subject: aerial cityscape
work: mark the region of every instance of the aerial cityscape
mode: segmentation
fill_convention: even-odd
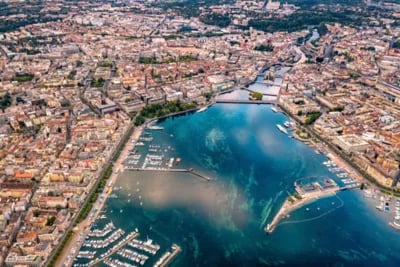
[[[400,266],[400,0],[104,0],[0,0],[0,266],[100,266],[121,267],[144,266]]]

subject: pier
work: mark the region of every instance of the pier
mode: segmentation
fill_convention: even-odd
[[[136,238],[136,237],[140,234],[136,232],[132,232],[123,240],[117,245],[107,252],[105,256],[102,257],[92,261],[89,263],[89,267],[94,266],[95,266],[102,261],[116,253],[119,250],[126,245],[132,240]]]
[[[225,103],[242,104],[276,104],[276,100],[247,100],[229,99],[216,99],[215,103]]]
[[[172,252],[168,252],[163,255],[159,261],[154,264],[154,267],[164,267],[168,266],[171,261],[181,252],[181,248],[177,245],[175,243],[172,247]]]
[[[337,192],[349,189],[358,188],[353,186],[348,186],[340,187],[335,184],[333,180],[329,180],[331,184],[328,186],[321,186],[317,182],[306,185],[299,185],[295,184],[296,192],[297,190],[298,197],[290,197],[286,199],[281,207],[270,223],[266,225],[264,229],[266,233],[271,234],[278,225],[281,219],[285,217],[291,212],[311,202],[322,198],[336,195]]]
[[[203,180],[207,181],[211,181],[211,178],[194,171],[194,169],[179,169],[173,168],[169,169],[165,168],[141,168],[129,167],[125,167],[126,170],[135,171],[148,171],[167,172],[179,172],[192,174],[192,175],[202,179]]]

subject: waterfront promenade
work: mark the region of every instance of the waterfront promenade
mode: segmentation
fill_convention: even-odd
[[[145,126],[143,125],[135,128],[129,140],[125,146],[122,150],[120,155],[113,165],[113,170],[112,174],[108,180],[106,186],[91,210],[90,215],[73,229],[74,233],[69,241],[66,245],[55,266],[72,266],[73,262],[81,247],[87,235],[90,231],[90,226],[97,218],[101,212],[106,201],[108,196],[108,192],[109,188],[113,186],[117,179],[120,171],[123,170],[123,163],[129,152],[134,147],[134,143],[138,140]]]

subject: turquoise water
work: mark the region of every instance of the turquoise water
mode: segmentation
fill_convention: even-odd
[[[293,184],[296,179],[309,176],[336,177],[322,164],[327,158],[300,142],[282,133],[276,128],[276,124],[282,124],[288,118],[280,113],[273,113],[269,106],[224,104],[218,104],[203,112],[166,119],[158,124],[165,129],[161,131],[151,131],[153,145],[160,145],[166,157],[183,158],[178,168],[193,168],[198,172],[209,176],[213,180],[208,182],[185,173],[170,173],[125,171],[115,185],[122,190],[115,191],[119,198],[107,200],[105,214],[114,221],[115,225],[129,231],[138,228],[143,238],[149,237],[166,249],[176,242],[183,250],[173,262],[172,266],[261,266],[265,265],[280,266],[400,266],[400,233],[387,226],[387,220],[368,204],[357,190],[341,192],[336,196],[321,199],[297,210],[281,223],[270,236],[263,231],[265,223],[270,221],[289,193],[293,192]],[[148,147],[142,147],[143,152]]]

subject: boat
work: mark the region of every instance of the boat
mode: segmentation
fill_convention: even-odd
[[[138,142],[134,145],[137,146],[143,146],[146,145],[142,142]]]
[[[276,113],[277,112],[278,112],[277,108],[273,106],[272,108],[271,106],[271,110]]]
[[[284,125],[286,128],[290,128],[290,122],[288,121],[286,121],[285,120]]]
[[[208,109],[208,106],[204,106],[206,107],[201,108],[195,112],[198,113],[203,112]]]
[[[164,128],[160,126],[153,125],[149,125],[148,127],[147,125],[147,129],[154,130],[163,130]]]
[[[167,167],[172,168],[173,164],[175,159],[173,157],[169,160],[168,165],[169,166]]]
[[[311,210],[308,208],[306,208],[306,211],[309,212]]]
[[[181,158],[177,157],[179,158],[176,158],[175,163],[175,165],[177,165],[181,162]]]
[[[288,134],[287,130],[282,126],[279,124],[276,125],[278,129],[282,132],[286,134]]]

